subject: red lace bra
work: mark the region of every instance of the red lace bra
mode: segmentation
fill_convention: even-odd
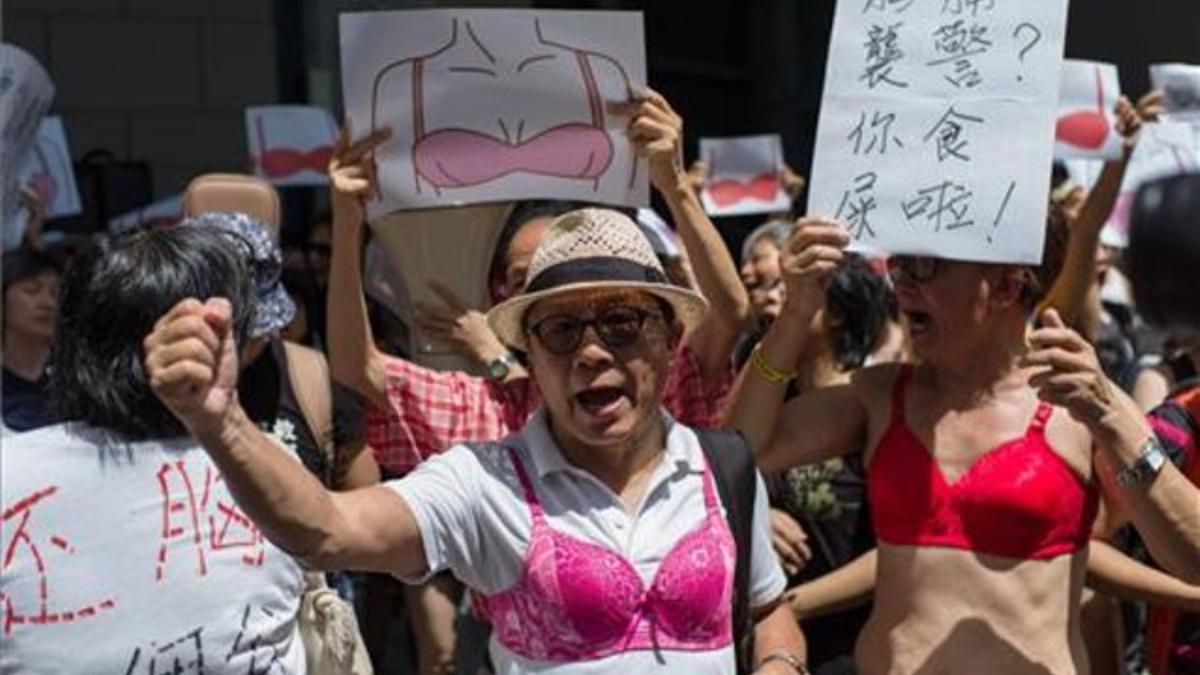
[[[1045,428],[1054,408],[1042,402],[1024,435],[1004,443],[982,455],[955,482],[948,482],[933,456],[905,422],[904,392],[911,378],[912,368],[903,368],[894,385],[891,423],[882,437],[868,471],[868,491],[874,528],[879,540],[894,545],[951,547],[1016,559],[1047,559],[1074,552],[1087,544],[1099,497],[1094,487],[1086,486],[1046,441]]]

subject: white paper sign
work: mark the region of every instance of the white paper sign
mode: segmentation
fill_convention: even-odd
[[[247,141],[254,173],[275,185],[283,186],[316,185],[328,185],[327,171],[338,133],[337,125],[331,113],[319,106],[289,106],[258,106],[246,108]]]
[[[628,119],[608,113],[610,104],[626,100],[645,83],[645,54],[641,13],[628,12],[585,12],[538,10],[423,10],[342,14],[340,18],[341,56],[345,107],[356,137],[389,125],[393,135],[378,152],[380,197],[367,205],[372,218],[397,210],[531,198],[573,199],[637,206],[649,203],[646,162],[636,159],[625,132]]]
[[[782,185],[781,176],[783,165],[782,141],[778,134],[728,138],[701,138],[699,144],[701,158],[707,163],[708,175],[701,193],[701,199],[708,213],[715,216],[786,212],[790,207],[790,200]]]
[[[1124,142],[1116,129],[1115,107],[1120,95],[1120,88],[1117,68],[1112,64],[1078,60],[1066,60],[1063,65],[1056,128],[1055,159],[1085,158],[1090,159],[1120,159]]]
[[[19,180],[21,186],[36,193],[49,218],[79,214],[82,208],[64,127],[60,117],[54,116],[44,119],[39,127],[34,144],[26,154]]]
[[[16,245],[22,237],[26,218],[20,212],[22,202],[18,199],[19,173],[24,156],[33,143],[39,126],[54,96],[54,85],[41,65],[26,52],[10,44],[0,43],[0,212],[4,225],[4,245],[6,249]]]
[[[1066,0],[944,0],[933,2],[910,0],[842,0],[837,7],[815,151],[810,211],[838,217],[849,228],[855,250],[999,262],[1038,262],[1041,258],[1067,4]]]
[[[110,232],[119,233],[142,227],[149,228],[170,226],[183,219],[183,195],[179,194],[162,199],[140,208],[110,219],[108,226]]]
[[[1164,92],[1166,112],[1172,117],[1187,118],[1200,123],[1200,66],[1177,63],[1155,64],[1150,67],[1151,84]]]
[[[1170,175],[1200,171],[1200,159],[1192,126],[1187,123],[1165,121],[1143,126],[1134,152],[1129,161],[1113,212],[1102,231],[1102,240],[1106,245],[1122,248],[1128,245],[1129,215],[1138,188],[1146,182]],[[1067,162],[1068,171],[1073,179],[1091,189],[1099,177],[1104,164],[1098,161],[1076,160]]]

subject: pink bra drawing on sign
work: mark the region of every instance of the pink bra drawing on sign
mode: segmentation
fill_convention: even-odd
[[[576,58],[591,117],[586,121],[566,121],[525,138],[523,120],[512,130],[499,119],[502,137],[474,129],[451,127],[430,129],[425,109],[425,78],[427,61],[447,51],[457,43],[459,35],[459,19],[452,21],[450,40],[435,52],[390,64],[379,71],[375,78],[372,106],[372,130],[378,128],[379,87],[389,70],[402,65],[412,65],[411,79],[413,135],[411,148],[415,187],[420,193],[424,181],[436,190],[479,186],[515,173],[523,173],[577,180],[592,181],[595,186],[609,168],[614,156],[613,143],[605,127],[604,102],[592,66],[592,59],[600,59],[616,67],[630,91],[627,75],[618,61],[602,53],[576,48],[546,39],[542,32],[540,20],[533,20],[539,46],[569,51]],[[477,37],[470,22],[464,22],[467,35],[482,56],[494,67],[499,62]],[[553,53],[531,55],[516,64],[516,73],[536,62],[556,58]],[[460,66],[450,71],[481,73],[497,78],[495,68]],[[635,171],[630,176],[630,186],[634,185]]]
[[[606,547],[569,536],[550,527],[530,479],[516,453],[508,449],[533,520],[530,538],[520,579],[508,589],[487,597],[485,605],[499,644],[524,658],[556,662],[591,660],[635,650],[712,651],[732,645],[733,578],[736,558],[735,541],[721,512],[709,466],[703,473],[706,518],[694,529],[679,539],[661,562],[648,589],[630,561]]]
[[[1089,150],[1097,150],[1103,146],[1111,131],[1111,126],[1105,112],[1105,92],[1100,67],[1096,66],[1095,70],[1097,103],[1096,110],[1087,110],[1074,112],[1059,118],[1056,125],[1056,139],[1062,142]]]

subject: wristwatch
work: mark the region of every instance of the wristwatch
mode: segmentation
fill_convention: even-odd
[[[509,374],[512,367],[518,364],[511,352],[505,352],[498,357],[487,364],[486,369],[486,377],[489,381],[496,382],[503,382]]]
[[[1119,471],[1116,475],[1117,483],[1121,486],[1127,488],[1138,486],[1143,486],[1151,482],[1167,462],[1167,456],[1162,446],[1156,437],[1152,436],[1141,445],[1138,459],[1130,466]]]

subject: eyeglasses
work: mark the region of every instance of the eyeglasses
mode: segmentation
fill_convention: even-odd
[[[905,280],[920,284],[928,283],[934,280],[941,270],[940,258],[920,256],[892,256],[887,261],[888,273],[893,285]]]
[[[549,352],[558,355],[572,354],[579,346],[586,328],[591,327],[606,346],[613,349],[620,349],[634,344],[639,338],[646,320],[652,317],[659,319],[665,318],[661,314],[633,307],[622,306],[607,308],[589,320],[568,316],[549,316],[528,329]]]

